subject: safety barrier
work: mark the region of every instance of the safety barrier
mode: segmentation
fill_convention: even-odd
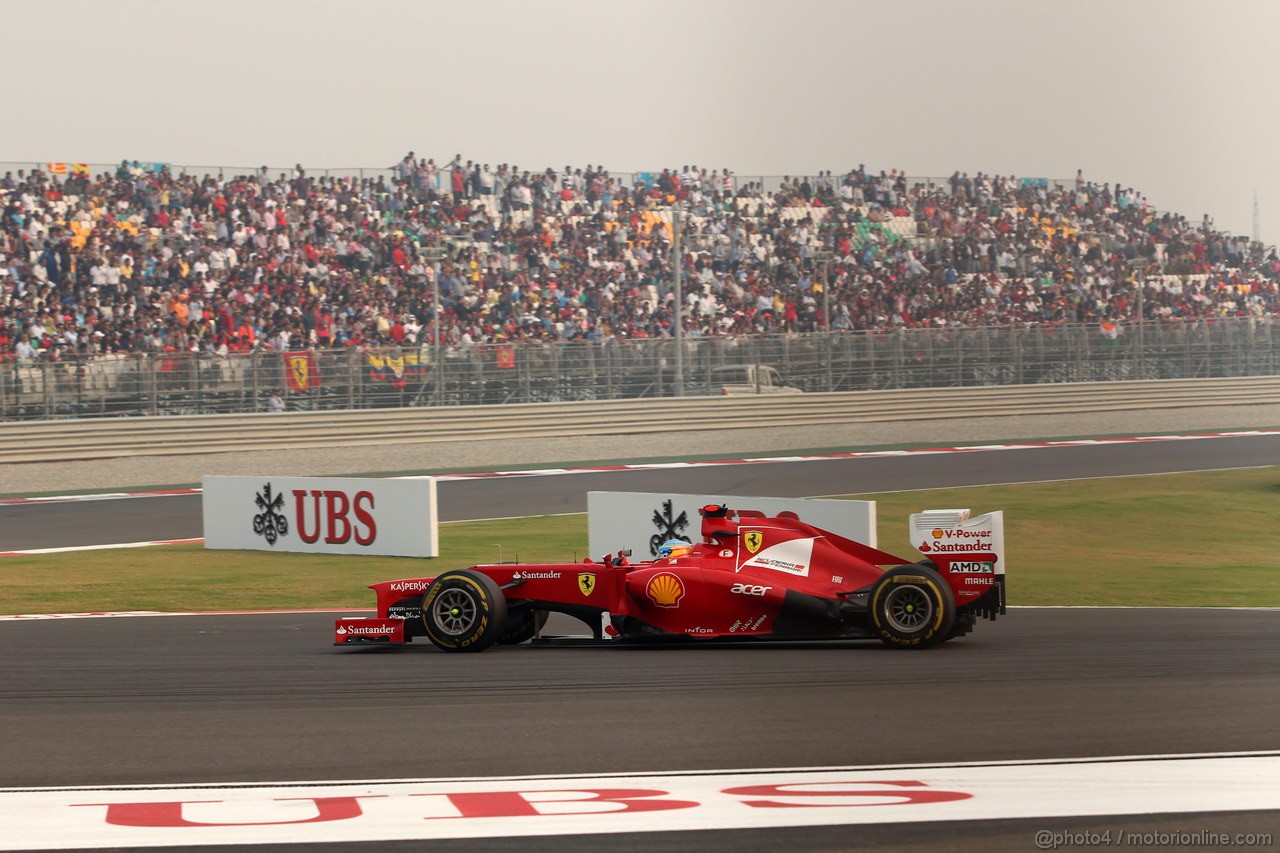
[[[172,175],[258,176],[267,180],[286,179],[294,175],[294,166],[200,165],[150,161],[130,161],[131,170],[140,173],[158,173],[166,170]],[[116,173],[120,163],[89,163],[5,161],[0,163],[0,174],[7,172],[28,174],[39,170],[59,181],[76,174],[91,176]],[[361,180],[392,179],[398,175],[396,167],[309,167],[305,170],[312,178],[353,178]],[[763,192],[774,192],[787,180],[807,181],[816,186],[821,182],[818,176],[803,176],[794,173],[790,176],[734,174],[734,186],[739,189],[749,184],[759,184]],[[623,172],[611,170],[608,174],[624,187],[634,187],[639,181],[649,184],[657,179],[657,172]],[[1035,177],[1021,179],[1024,184],[1039,184],[1054,188],[1074,186],[1074,178],[1053,178]],[[936,186],[949,186],[949,176],[912,176],[904,176],[909,186],[920,184]],[[447,190],[449,178],[447,169],[435,173],[433,190]],[[836,180],[843,180],[843,173]]]
[[[792,395],[680,398],[483,406],[127,418],[0,423],[0,463],[86,460],[183,454],[483,440],[589,436],[1002,416],[1017,416],[1242,405],[1280,404],[1280,377],[1262,377],[896,390]]]

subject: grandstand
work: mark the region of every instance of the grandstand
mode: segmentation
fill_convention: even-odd
[[[210,387],[246,387],[235,357],[272,352],[438,348],[440,360],[474,347],[669,339],[673,333],[675,263],[683,276],[682,330],[690,339],[830,333],[879,334],[1082,325],[1111,340],[1140,325],[1188,328],[1223,320],[1270,325],[1276,313],[1280,263],[1274,249],[1152,207],[1139,191],[1121,185],[956,173],[945,179],[912,179],[899,170],[756,179],[690,166],[623,175],[595,166],[534,171],[454,159],[441,165],[409,155],[390,169],[363,175],[260,168],[227,172],[125,162],[111,169],[64,163],[6,170],[0,186],[0,361],[9,365],[9,384],[49,398],[47,364],[74,364],[77,387],[122,386],[142,355],[176,365],[191,354],[224,362],[197,372]],[[683,210],[682,256],[673,259],[672,210]],[[154,400],[159,367],[147,369]]]

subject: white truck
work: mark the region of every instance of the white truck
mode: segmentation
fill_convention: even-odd
[[[709,374],[710,394],[715,395],[753,395],[776,394],[796,394],[803,393],[801,389],[790,386],[784,383],[776,369],[768,365],[748,364],[712,368]]]

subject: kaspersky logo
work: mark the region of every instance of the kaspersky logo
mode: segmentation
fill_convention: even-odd
[[[685,593],[684,583],[676,575],[666,572],[662,572],[653,576],[646,585],[646,595],[656,606],[664,608],[677,608]]]

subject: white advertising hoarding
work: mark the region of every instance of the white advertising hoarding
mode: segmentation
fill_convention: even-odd
[[[590,491],[588,495],[588,518],[589,552],[593,558],[630,548],[634,560],[654,559],[659,545],[668,540],[682,538],[693,543],[702,542],[700,507],[711,504],[723,504],[734,510],[757,510],[770,517],[785,511],[794,512],[802,521],[861,543],[876,547],[876,503],[871,501],[622,492]]]
[[[436,557],[439,550],[435,478],[383,479],[379,478],[235,477],[209,476],[203,478],[202,513],[206,548],[395,556]]]

